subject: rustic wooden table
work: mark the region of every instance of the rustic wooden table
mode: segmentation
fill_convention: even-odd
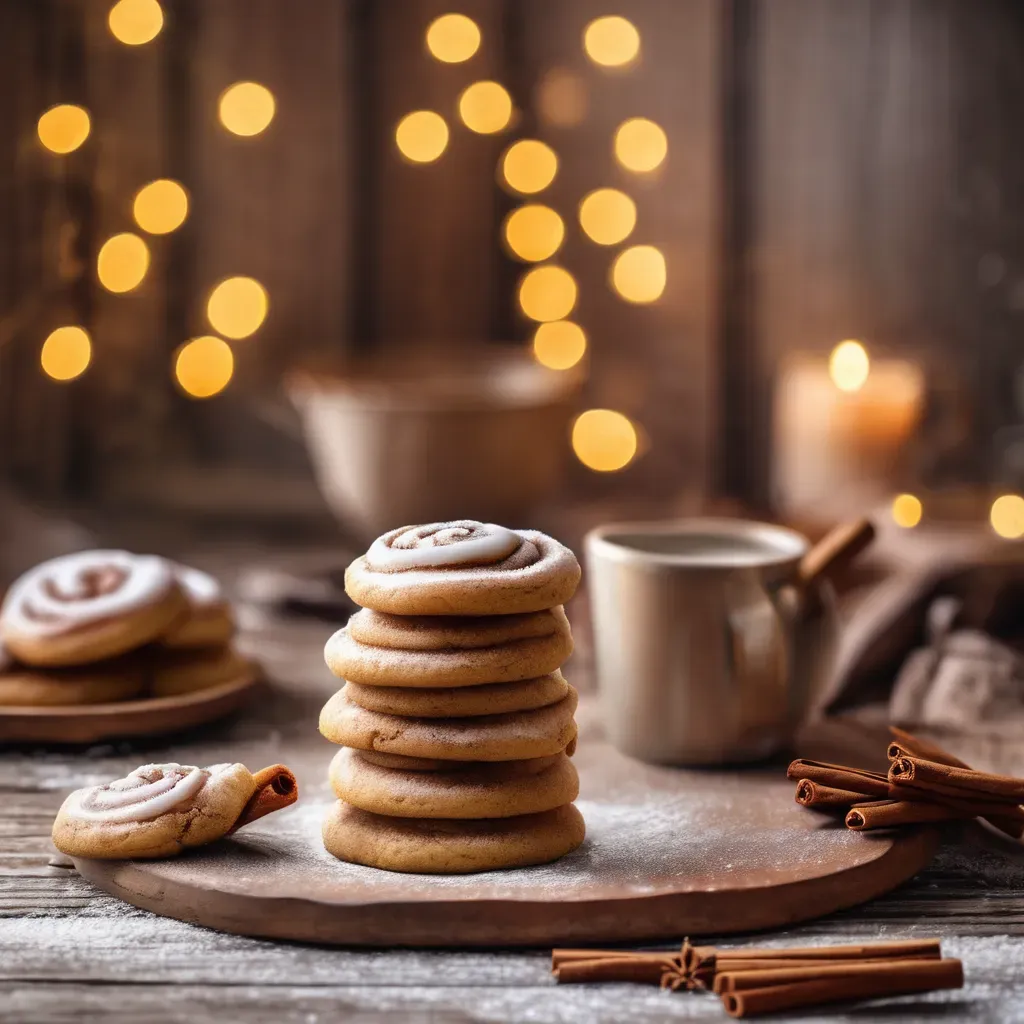
[[[317,710],[335,685],[320,657],[330,626],[319,621],[245,617],[244,641],[264,661],[275,687],[243,716],[186,738],[103,744],[87,750],[6,749],[0,757],[0,1020],[21,1022],[99,1019],[110,1021],[337,1021],[644,1021],[725,1018],[717,1000],[702,994],[669,994],[637,985],[554,987],[549,974],[549,951],[352,951],[255,940],[217,933],[131,908],[89,886],[52,850],[49,825],[65,793],[73,788],[114,778],[145,761],[174,760],[202,764],[234,758],[256,766],[275,762],[288,738],[307,737],[310,745],[323,744],[324,766],[334,750],[315,733]],[[933,865],[899,890],[859,908],[761,938],[758,943],[837,942],[939,935],[948,954],[963,958],[968,982],[963,990],[827,1013],[813,1011],[799,1015],[800,1020],[886,1020],[1024,1021],[1024,853],[1016,845],[970,829],[959,842],[944,846]],[[586,663],[577,665],[573,681],[584,682]]]

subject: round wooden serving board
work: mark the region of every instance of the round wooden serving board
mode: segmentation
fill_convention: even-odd
[[[938,844],[938,833],[931,829],[869,834],[849,832],[840,823],[798,807],[782,770],[698,772],[645,766],[621,756],[603,742],[582,743],[576,757],[583,787],[578,805],[587,821],[588,836],[582,848],[552,865],[462,876],[402,875],[337,861],[322,848],[319,825],[331,795],[325,779],[329,751],[317,769],[300,773],[301,803],[258,822],[232,838],[166,862],[75,861],[82,876],[136,907],[236,934],[347,945],[392,946],[509,946],[652,940],[780,927],[866,901],[895,887],[925,866]]]
[[[171,733],[189,729],[217,720],[239,709],[250,699],[252,689],[261,682],[258,672],[227,683],[186,694],[103,704],[35,707],[23,706],[0,706],[0,742],[86,743]]]

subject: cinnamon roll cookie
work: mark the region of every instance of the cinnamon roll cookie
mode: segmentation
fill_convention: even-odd
[[[536,710],[484,716],[446,719],[408,718],[364,709],[350,700],[344,689],[335,694],[324,707],[320,716],[320,732],[329,740],[340,745],[413,757],[454,761],[511,761],[557,754],[568,746],[575,735],[576,728],[573,717],[579,697],[570,685],[568,694],[556,703]]]
[[[447,688],[520,681],[555,672],[574,650],[570,627],[561,606],[540,612],[479,618],[401,617],[365,609],[353,615],[346,627],[333,634],[325,648],[325,659],[333,674],[348,681],[373,686]]]
[[[529,760],[479,764],[434,772],[394,769],[373,763],[356,750],[343,748],[335,755],[330,767],[330,780],[336,796],[352,805],[371,812],[398,817],[468,819],[505,817],[542,812],[572,802],[578,794],[579,784],[575,768],[564,754]]]
[[[78,668],[52,669],[33,668],[10,662],[5,666],[0,663],[0,706],[71,706],[130,700],[141,696],[146,682],[146,672],[143,660],[133,655]]]
[[[32,666],[54,667],[90,664],[122,654],[160,637],[187,609],[186,601],[169,562],[156,556],[139,556],[123,551],[86,551],[49,560],[28,571],[11,586],[0,608],[0,638],[16,659]]]
[[[340,859],[393,871],[441,874],[466,873],[540,864],[555,860],[577,848],[584,841],[585,827],[581,814],[572,803],[544,812],[513,817],[470,820],[403,818],[375,814],[338,800],[329,810],[322,832],[325,849]]]
[[[172,563],[174,575],[184,594],[187,604],[186,611],[159,640],[166,647],[190,649],[219,646],[228,642],[234,633],[235,625],[231,606],[224,596],[219,582],[208,574],[194,568]]]
[[[564,604],[574,593],[581,577],[578,562],[570,550],[544,534],[530,530],[514,531],[492,524],[465,520],[399,528],[383,535],[345,570],[345,588],[350,597],[362,607],[397,615],[486,616],[537,612]]]
[[[169,650],[156,652],[151,667],[150,695],[156,697],[185,694],[229,683],[252,679],[256,670],[254,665],[231,647],[208,650]]]
[[[71,792],[59,810],[52,829],[52,840],[59,850],[71,856],[104,859],[158,858],[176,855],[184,849],[212,842],[264,815],[294,802],[298,795],[294,774],[279,764],[252,775],[243,764],[219,764],[205,768],[169,763],[144,765],[118,781]]]

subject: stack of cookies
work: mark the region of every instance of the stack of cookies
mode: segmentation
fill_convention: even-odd
[[[321,711],[320,732],[342,748],[331,762],[330,779],[337,798],[322,828],[325,847],[340,859],[397,871],[459,873],[544,863],[574,850],[584,839],[584,821],[572,802],[578,794],[578,775],[569,758],[575,748],[577,695],[558,670],[573,649],[570,629],[561,605],[574,594],[581,573],[573,552],[543,534],[468,521],[398,529],[382,536],[346,570],[346,592],[362,609],[326,644],[325,657],[331,671],[346,682]]]
[[[233,649],[234,618],[215,578],[157,556],[103,550],[86,551],[49,560],[28,571],[11,585],[0,608],[0,706],[61,706],[94,704],[183,694],[252,677],[253,667]]]

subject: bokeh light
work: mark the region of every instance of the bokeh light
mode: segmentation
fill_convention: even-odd
[[[523,139],[512,144],[506,151],[501,160],[501,181],[513,190],[523,194],[533,194],[541,191],[549,186],[555,178],[558,168],[558,157],[550,147],[541,141],[530,139]]]
[[[512,112],[512,102],[509,93],[499,83],[492,81],[479,81],[468,86],[460,96],[458,106],[460,116],[465,125],[473,131],[482,134],[492,134],[502,130],[510,123]]]
[[[620,67],[628,64],[635,60],[640,50],[640,35],[634,25],[624,17],[612,15],[598,18],[586,25],[583,37],[583,47],[588,57],[596,64],[607,67]]]
[[[97,273],[100,283],[108,290],[115,293],[123,293],[132,290],[142,282],[148,269],[150,260],[148,247],[142,238],[132,233],[121,233],[111,237],[100,248],[97,259]]]
[[[257,82],[245,81],[233,84],[222,93],[219,100],[219,113],[220,121],[227,130],[239,136],[250,137],[261,133],[268,127],[274,117],[276,106],[274,97],[270,90]]]
[[[990,520],[993,530],[1001,537],[1007,539],[1018,539],[1024,536],[1024,498],[1016,494],[1007,494],[999,497],[992,504],[990,514]]]
[[[654,171],[665,159],[668,148],[667,137],[663,129],[653,121],[640,117],[630,119],[622,123],[615,132],[614,141],[614,153],[620,164],[628,170],[640,173]]]
[[[898,526],[908,529],[916,527],[921,521],[923,513],[923,506],[919,498],[912,494],[906,493],[895,496],[891,510],[893,520]]]
[[[124,44],[134,46],[146,44],[159,34],[164,24],[163,12],[158,0],[119,0],[111,9],[108,15],[108,26],[114,37]]]
[[[552,127],[565,128],[575,127],[582,123],[586,116],[588,105],[588,96],[585,82],[579,75],[565,68],[553,68],[542,77],[536,89],[536,106],[541,120]]]
[[[599,244],[606,245],[616,244],[629,236],[636,224],[637,212],[635,203],[628,195],[616,189],[610,188],[602,188],[591,192],[581,201],[579,209],[579,218],[582,230],[590,239]]]
[[[230,382],[234,369],[234,357],[230,347],[223,339],[213,336],[200,336],[179,347],[174,357],[174,375],[178,384],[185,393],[193,398],[207,398],[222,392]]]
[[[658,248],[648,245],[638,245],[627,248],[619,254],[612,265],[611,282],[616,292],[625,300],[640,304],[654,302],[661,296],[665,288],[667,276],[665,258]]]
[[[846,340],[834,347],[829,360],[829,374],[836,387],[845,392],[855,392],[861,389],[869,376],[870,368],[870,360],[864,347],[860,342],[853,340]]]
[[[207,315],[212,328],[230,339],[240,339],[250,336],[261,326],[266,317],[269,303],[266,290],[256,279],[244,276],[234,276],[221,281],[212,291],[207,303]]]
[[[574,278],[564,268],[554,265],[546,265],[530,270],[521,280],[518,294],[520,307],[526,316],[537,321],[561,320],[569,314],[575,305],[577,296],[577,287]]]
[[[54,380],[69,381],[81,376],[91,361],[91,341],[87,332],[80,326],[62,326],[54,330],[44,341],[40,354],[40,361],[43,371]]]
[[[187,217],[189,201],[187,192],[181,184],[171,179],[158,179],[146,185],[137,192],[133,204],[133,214],[136,222],[141,229],[151,234],[163,234],[173,231],[183,223]]]
[[[585,333],[578,324],[567,320],[558,320],[539,324],[533,338],[533,354],[538,362],[551,369],[564,370],[576,365],[583,357],[586,351],[587,341]]]
[[[37,134],[43,146],[52,152],[63,155],[74,151],[86,141],[90,132],[91,124],[88,112],[80,106],[69,104],[60,104],[49,109],[40,116],[37,125]]]
[[[558,213],[549,207],[539,204],[527,204],[511,212],[504,222],[504,237],[510,251],[520,259],[531,262],[537,262],[550,258],[560,248],[565,236],[564,223]]]
[[[439,158],[447,146],[449,135],[449,130],[443,118],[435,112],[427,110],[413,111],[403,117],[396,127],[395,136],[397,147],[405,158],[416,163],[429,163]]]
[[[471,58],[478,50],[481,40],[481,33],[476,23],[470,18],[462,14],[449,13],[435,19],[428,28],[426,35],[426,43],[429,51],[438,60],[447,63],[461,63]]]
[[[612,472],[622,469],[634,459],[638,448],[637,431],[631,421],[622,413],[608,409],[592,409],[582,413],[575,421],[572,430],[572,447],[578,459],[590,469],[601,472]]]

